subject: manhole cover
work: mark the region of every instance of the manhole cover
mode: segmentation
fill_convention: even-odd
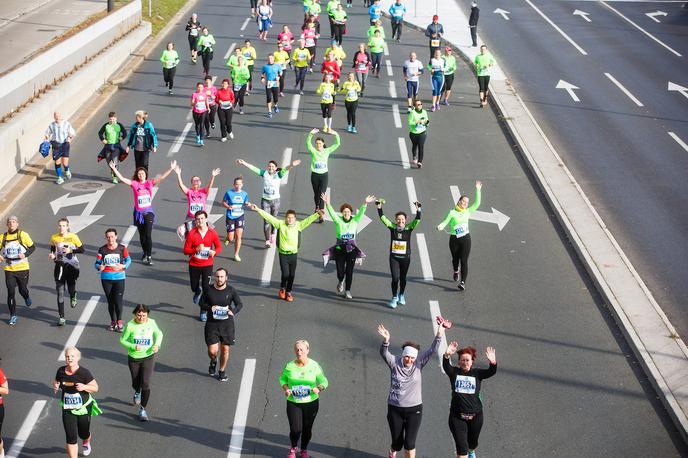
[[[63,189],[74,192],[84,192],[111,188],[115,185],[109,182],[99,181],[72,181],[62,186]]]

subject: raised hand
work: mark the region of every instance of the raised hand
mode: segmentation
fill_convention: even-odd
[[[383,337],[385,344],[389,342],[391,337],[390,332],[381,324],[380,323],[377,327],[377,331],[379,335]]]
[[[373,203],[371,202],[375,201],[375,196],[371,195],[367,195],[365,199],[365,203],[368,204]]]
[[[241,165],[245,165],[245,161],[244,160],[239,158],[240,159],[236,159],[236,164]]]
[[[319,129],[317,128],[315,128],[310,131],[311,134],[315,134],[319,132]]]
[[[221,169],[219,168],[214,168],[211,173],[213,177],[214,177],[218,176],[221,172]]]
[[[330,202],[330,196],[325,193],[321,193],[321,197],[325,204],[329,204]]]
[[[459,345],[457,341],[451,341],[448,345],[445,354],[446,355],[450,356],[454,354],[458,351],[458,347]]]
[[[485,353],[485,355],[488,360],[491,364],[496,364],[496,353],[494,348],[492,347],[487,347]]]
[[[481,189],[482,187],[482,182],[480,180],[476,180],[475,184],[476,188],[477,189]]]

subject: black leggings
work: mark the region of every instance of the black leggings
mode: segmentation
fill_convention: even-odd
[[[308,49],[310,53],[311,57],[309,62],[309,66],[312,68],[313,64],[314,65],[316,57],[316,46],[312,46],[314,47],[309,47],[305,48]]]
[[[163,76],[167,87],[171,90],[173,89],[174,79],[174,78],[176,71],[176,67],[172,67],[174,68],[163,68]]]
[[[335,249],[334,258],[336,264],[337,276],[338,281],[342,281],[345,280],[345,291],[350,291],[352,284],[353,274],[356,258],[356,249],[346,253],[345,249]]]
[[[301,441],[301,449],[306,451],[312,437],[312,428],[319,409],[319,399],[305,403],[296,403],[287,401],[287,413],[290,429],[290,438],[291,446],[295,448],[298,444],[300,437]]]
[[[241,107],[245,106],[244,105],[245,96],[247,88],[247,84],[243,84],[239,90],[235,91],[236,103]]]
[[[399,407],[388,404],[388,410],[387,417],[392,439],[391,449],[395,451],[400,451],[402,447],[408,450],[414,450],[416,438],[421,425],[422,415],[422,404],[417,406],[409,407]]]
[[[345,24],[334,24],[334,38],[340,46],[341,46],[343,39],[344,32],[345,28]]]
[[[134,221],[138,230],[140,243],[144,255],[148,256],[152,256],[152,247],[153,243],[152,238],[152,232],[155,215],[151,212],[147,212],[142,215],[143,217],[143,222]]]
[[[347,121],[348,125],[355,127],[356,125],[356,112],[358,104],[358,100],[353,101],[345,101],[345,106],[347,114]]]
[[[213,52],[206,49],[202,52],[201,53],[204,71],[205,75],[209,74],[210,65],[211,61],[213,58]]]
[[[286,290],[287,293],[292,291],[295,275],[297,264],[297,253],[289,254],[279,253],[279,259],[281,274],[280,288]]]
[[[456,451],[458,455],[467,455],[469,451],[477,448],[478,444],[478,440],[483,424],[483,413],[479,412],[470,420],[465,420],[460,417],[460,414],[450,412],[448,422],[450,430],[455,442]]]
[[[90,430],[90,426],[92,407],[92,403],[85,407],[89,413],[82,415],[76,415],[72,414],[71,410],[67,410],[63,409],[62,414],[63,423],[66,439],[66,443],[72,445],[77,444],[78,438],[85,440],[89,439],[91,437]]]
[[[461,237],[456,237],[455,235],[451,235],[449,241],[449,246],[452,258],[452,265],[454,272],[461,270],[461,281],[465,283],[468,273],[468,260],[471,248],[471,241],[470,234],[467,234]]]
[[[253,87],[252,80],[253,82],[252,77],[254,66],[255,65],[248,65],[249,75],[248,83],[248,87],[249,91],[252,90]]]
[[[311,171],[311,182],[313,190],[314,196],[314,203],[316,209],[325,209],[324,204],[320,194],[326,192],[328,183],[328,172],[320,174]]]
[[[148,170],[149,162],[150,151],[148,150],[142,151],[136,150],[134,151],[135,163],[135,167],[138,168],[142,167]]]
[[[398,41],[401,37],[402,32],[403,20],[401,19],[398,20],[393,18],[391,20],[392,35],[392,39],[395,39],[395,37]]]
[[[195,132],[197,137],[200,137],[201,141],[204,137],[204,125],[207,121],[208,113],[207,111],[200,113],[193,111],[193,118],[195,126]]]
[[[150,355],[150,356],[139,359],[128,357],[128,366],[130,371],[132,382],[132,388],[141,394],[141,406],[145,408],[147,406],[150,395],[150,380],[154,371],[155,361],[155,354]]]
[[[391,283],[392,295],[397,297],[397,293],[404,294],[406,285],[406,279],[410,264],[410,257],[397,257],[390,254],[389,260],[392,279]]]
[[[282,73],[279,80],[279,92],[282,93],[284,92],[285,85],[287,73],[286,68],[283,68]]]
[[[210,136],[210,127],[215,124],[215,116],[217,112],[218,109],[217,104],[213,104],[215,105],[211,105],[209,111],[207,112],[208,114],[204,120],[204,126],[205,128],[206,136]]]
[[[123,296],[125,289],[125,280],[106,280],[102,279],[101,283],[108,302],[108,310],[111,321],[116,321],[121,320],[123,307]]]
[[[70,299],[76,296],[76,282],[80,271],[69,264],[63,263],[55,263],[54,274],[56,288],[58,312],[60,318],[64,318],[64,295],[65,287],[67,289]]]
[[[232,133],[232,121],[233,109],[226,109],[220,108],[217,113],[221,131],[221,137],[224,138],[230,133]]]
[[[426,138],[426,131],[419,134],[409,133],[410,138],[412,145],[412,152],[413,158],[418,160],[417,161],[422,164],[424,153],[424,145]]]
[[[16,307],[15,290],[18,288],[20,295],[26,300],[29,296],[28,284],[29,280],[29,270],[13,271],[5,271],[6,284],[7,290],[7,301],[11,317],[16,315]]]
[[[485,76],[478,76],[479,90],[481,92],[487,92],[490,79],[490,78],[489,74]]]
[[[383,53],[371,53],[371,71],[375,72],[379,74]]]
[[[204,297],[209,288],[214,266],[195,266],[189,265],[189,273],[190,285],[192,292],[196,293],[200,289],[203,293],[199,302],[202,311],[206,311],[206,307]]]
[[[309,67],[306,66],[302,67],[295,67],[295,85],[299,86],[299,90],[303,91],[304,87],[305,79],[308,68]]]
[[[322,116],[324,119],[333,117],[332,116],[332,112],[334,108],[334,103],[321,103],[321,108]]]

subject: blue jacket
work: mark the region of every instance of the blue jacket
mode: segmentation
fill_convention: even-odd
[[[144,133],[144,147],[146,151],[147,151],[153,148],[157,148],[158,142],[156,134],[153,126],[150,122],[146,120],[143,125]],[[129,134],[127,145],[131,148],[135,147],[137,132],[140,126],[139,122],[135,122],[130,129]]]
[[[390,6],[389,11],[390,15],[395,19],[399,20],[403,18],[404,14],[406,13],[406,9],[404,5],[402,4],[398,4],[394,3]]]

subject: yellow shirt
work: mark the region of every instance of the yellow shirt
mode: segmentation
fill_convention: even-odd
[[[241,53],[244,58],[244,63],[245,61],[246,65],[250,66],[254,65],[254,61],[257,57],[255,48],[251,46],[247,47],[242,47],[241,49]]]
[[[361,85],[356,81],[351,82],[347,80],[342,84],[342,88],[340,90],[341,93],[345,93],[345,101],[352,102],[358,100],[361,89]]]
[[[333,52],[334,58],[339,61],[342,61],[346,59],[346,54],[342,47],[337,47],[339,48],[334,49],[330,47],[325,50],[324,56],[328,56],[330,52]]]
[[[282,68],[282,69],[286,69],[287,65],[290,61],[289,54],[287,51],[281,50],[283,51],[275,51],[273,54],[275,62],[275,63],[279,64]]]
[[[2,268],[6,271],[15,272],[20,271],[29,270],[29,263],[27,258],[19,259],[17,255],[25,253],[29,247],[33,246],[33,242],[29,234],[19,229],[15,234],[5,233],[0,236],[0,246],[2,246],[2,255],[5,259],[5,266]]]
[[[320,99],[321,104],[332,104],[334,101],[335,87],[333,83],[322,82],[317,89],[316,92],[321,95],[321,101]]]
[[[302,48],[296,48],[292,54],[292,59],[296,67],[306,67],[311,57],[310,51],[306,48],[300,49]]]
[[[77,234],[69,232],[63,236],[58,233],[52,235],[50,241],[51,246],[55,247],[55,253],[60,261],[60,255],[72,252],[83,245]],[[62,258],[63,262],[78,268],[78,263],[76,255],[74,255],[68,258],[66,257]]]

